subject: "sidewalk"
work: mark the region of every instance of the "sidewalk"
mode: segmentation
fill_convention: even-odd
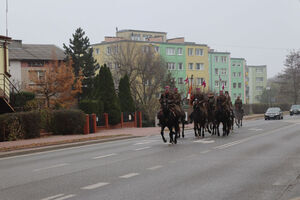
[[[0,142],[0,153],[8,152],[16,150],[19,150],[39,147],[52,146],[57,145],[77,143],[89,141],[98,142],[102,142],[115,140],[146,136],[155,135],[160,135],[160,127],[149,127],[147,128],[128,128],[118,129],[102,130],[96,133],[85,135],[77,135],[55,136],[46,136],[39,138],[23,140],[12,141],[4,142]],[[261,118],[264,116],[260,114],[261,115],[255,115],[245,116],[244,119],[247,120]],[[193,129],[193,124],[189,124],[184,127],[187,129]]]

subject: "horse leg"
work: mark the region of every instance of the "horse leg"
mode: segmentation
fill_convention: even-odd
[[[164,143],[168,142],[167,141],[164,136],[164,130],[165,126],[161,125],[161,135]]]
[[[183,139],[185,135],[184,134],[184,128],[185,124],[184,126],[185,122],[185,120],[186,119],[182,118],[182,137]]]
[[[170,130],[169,135],[170,140],[169,143],[172,144],[173,142],[173,132],[172,127],[170,128],[169,126],[169,132]]]
[[[195,137],[197,137],[197,124],[194,120],[194,129]]]

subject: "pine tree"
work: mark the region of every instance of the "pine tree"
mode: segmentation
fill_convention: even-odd
[[[120,103],[120,107],[122,112],[134,112],[135,110],[134,102],[131,93],[129,83],[129,79],[126,73],[124,77],[120,79],[119,86],[119,92],[118,94]]]
[[[82,82],[83,88],[83,92],[82,96],[83,98],[91,96],[91,92],[93,87],[93,80],[95,76],[95,72],[99,69],[99,65],[96,64],[96,60],[93,57],[93,50],[90,46],[89,38],[85,35],[85,33],[82,28],[78,28],[72,36],[73,38],[69,39],[69,45],[63,44],[67,58],[68,61],[72,60],[72,64],[76,78],[80,76],[80,71],[81,71],[84,77],[83,81]]]
[[[106,65],[105,65],[100,68],[100,71],[96,78],[95,85],[95,96],[97,96],[103,103],[103,111],[109,115],[109,123],[113,125],[119,123],[121,115],[120,106],[115,90],[114,83],[112,77],[112,75],[109,69]]]

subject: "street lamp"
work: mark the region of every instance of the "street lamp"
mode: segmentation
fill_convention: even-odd
[[[268,103],[270,107],[271,103],[271,99],[270,101],[271,97],[270,92],[271,91],[271,87],[266,87],[267,92],[268,96]]]

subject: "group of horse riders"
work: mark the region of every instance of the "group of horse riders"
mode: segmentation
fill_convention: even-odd
[[[202,137],[204,137],[204,129],[219,135],[219,124],[222,123],[223,127],[223,134],[228,135],[231,128],[233,128],[234,120],[234,116],[237,116],[237,119],[240,119],[238,123],[236,122],[239,128],[241,124],[241,120],[243,116],[243,112],[242,101],[238,95],[237,100],[236,98],[234,105],[234,110],[228,91],[225,91],[225,95],[221,90],[218,96],[211,92],[207,94],[203,92],[202,93],[200,88],[197,88],[195,94],[192,94],[190,100],[190,104],[193,108],[193,110],[189,117],[190,121],[194,121],[195,136],[200,136],[202,130]],[[182,107],[182,100],[177,88],[171,91],[169,86],[166,86],[164,91],[161,95],[160,99],[161,109],[158,114],[158,118],[160,121],[159,126],[165,125],[161,128],[163,133],[164,126],[170,128],[170,138],[171,136],[172,128],[170,124],[170,120],[165,119],[165,124],[166,125],[162,124],[164,113],[166,113],[166,104],[169,111],[169,117],[171,114],[174,119],[185,121],[185,113]],[[175,132],[179,133],[179,125],[174,125]],[[184,138],[184,133],[182,129],[182,135]],[[184,128],[184,121],[183,123],[183,130]],[[165,140],[163,136],[164,142]]]

